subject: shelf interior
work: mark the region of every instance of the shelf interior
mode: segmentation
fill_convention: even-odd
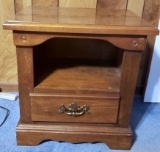
[[[107,42],[100,42],[87,40],[88,42],[82,40],[78,41],[74,40],[74,46],[72,40],[62,39],[56,40],[51,40],[34,48],[35,79],[35,83],[34,92],[39,93],[45,92],[46,93],[50,93],[55,92],[59,93],[63,92],[64,93],[69,92],[74,94],[79,93],[119,93],[120,79],[121,75],[121,71],[117,63],[117,50],[111,44],[107,43],[107,47],[105,46]],[[103,45],[97,49],[95,43],[99,43]],[[63,46],[59,45],[64,41]],[[96,56],[96,52],[101,52],[99,53]],[[82,46],[86,46],[85,48]]]

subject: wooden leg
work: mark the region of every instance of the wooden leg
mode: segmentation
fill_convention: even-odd
[[[128,127],[130,119],[130,115],[133,101],[133,99],[135,91],[136,84],[139,71],[140,62],[141,60],[141,56],[142,52],[130,52],[125,51],[123,57],[122,74],[120,90],[120,98],[121,96],[120,104],[119,117],[118,122],[119,126],[124,127]]]
[[[18,72],[19,89],[20,105],[20,117],[21,115],[20,121],[26,123],[31,121],[30,114],[31,116],[30,105],[30,100],[29,93],[31,89],[33,89],[34,84],[34,80],[33,63],[33,48],[31,47],[18,47],[16,48],[17,52],[17,56]]]

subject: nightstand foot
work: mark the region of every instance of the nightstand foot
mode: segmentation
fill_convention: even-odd
[[[132,132],[130,128],[110,127],[105,126],[101,125],[98,126],[89,124],[89,125],[59,124],[54,124],[56,125],[50,124],[19,124],[17,127],[17,144],[20,145],[27,145],[31,146],[36,145],[40,143],[45,140],[65,141],[68,142],[74,143],[87,142],[95,143],[96,142],[101,142],[105,143],[112,149],[123,149],[123,150],[132,148],[131,147],[132,141]]]

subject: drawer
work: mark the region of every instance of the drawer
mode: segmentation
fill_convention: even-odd
[[[119,99],[96,98],[86,97],[88,98],[80,97],[74,97],[44,96],[31,96],[31,117],[32,121],[51,122],[72,122],[93,123],[116,123],[117,121],[118,112],[119,106]]]

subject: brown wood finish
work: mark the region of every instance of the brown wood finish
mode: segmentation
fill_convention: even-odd
[[[16,68],[17,70],[16,61],[16,55],[15,51],[10,51],[15,49],[14,45],[13,47],[11,32],[3,31],[2,32],[0,28],[1,34],[0,38],[0,42],[2,42],[1,46],[1,50],[0,52],[2,56],[0,58],[0,70],[0,82],[4,83],[8,83],[7,85],[11,84],[12,83],[17,83],[17,77]],[[149,16],[147,17],[151,23],[152,19],[155,26],[158,24],[158,18],[157,14],[159,5],[159,0],[144,0],[144,6],[143,4],[143,0],[139,1],[140,0],[128,0],[128,2],[127,9],[140,16],[143,14],[146,14],[142,16],[145,18],[144,16]],[[17,13],[27,6],[32,5],[32,4],[31,0],[15,0],[11,2],[7,0],[5,1],[1,1],[0,7],[1,13],[1,17],[0,15],[1,20],[1,24],[2,24],[8,19],[14,19],[15,12]],[[152,53],[150,54],[153,50],[155,36],[153,39],[151,38],[148,39],[149,44],[147,45],[149,46],[147,50],[144,54],[142,58],[143,60],[141,66],[141,68],[137,85],[140,88],[141,92],[142,92],[147,79],[145,78],[147,77],[150,65],[150,61],[146,62],[152,57]],[[38,0],[40,7],[44,3],[43,0]],[[48,1],[44,4],[53,4],[52,2],[50,3]],[[85,0],[80,0],[85,2],[89,2]],[[115,3],[116,6],[119,3]],[[42,4],[39,2],[42,1]],[[15,10],[14,12],[14,8],[15,6]],[[10,52],[8,55],[9,50]]]
[[[134,0],[130,0],[128,5],[128,9],[130,10],[136,14],[143,17],[143,18],[151,23],[155,26],[158,26],[160,14],[158,16],[158,12],[160,11],[160,1],[158,0],[145,0],[144,3],[145,4],[142,4],[143,0],[142,1]],[[154,48],[155,40],[156,37],[154,36],[148,36],[147,43],[146,51],[144,51],[142,55],[142,59],[140,68],[138,81],[137,84],[137,94],[139,94],[144,95],[149,73],[151,61],[152,60],[152,56]],[[139,5],[136,4],[138,3]]]
[[[121,99],[119,112],[118,125],[120,126],[127,127],[129,123],[131,110],[133,99],[135,91],[136,84],[139,71],[139,69],[141,58],[141,52],[127,52],[127,50],[124,54],[123,58],[122,75],[120,89],[120,93]],[[136,63],[135,61],[136,58]]]
[[[52,38],[73,38],[78,39],[76,38],[83,39],[89,39],[104,40],[109,42],[113,44],[113,45],[118,47],[121,48],[129,50],[135,50],[140,51],[144,49],[145,47],[146,42],[145,37],[141,36],[143,37],[130,36],[132,37],[122,36],[104,36],[94,35],[88,36],[84,35],[70,34],[67,35],[63,34],[64,35],[58,34],[52,35],[47,33],[42,35],[41,37],[36,33],[15,33],[14,36],[14,44],[18,46],[32,46],[40,44]],[[114,33],[113,30],[112,33]],[[34,42],[33,40],[34,38]]]
[[[20,108],[20,116],[21,114],[20,122],[23,123],[31,122],[31,117],[30,102],[29,93],[32,88],[33,90],[34,85],[33,64],[33,49],[30,47],[17,47],[17,56],[18,70],[18,74],[19,90]]]
[[[132,133],[130,128],[120,128],[104,126],[104,127],[101,125],[97,126],[93,126],[81,125],[79,126],[63,124],[59,125],[56,124],[54,125],[24,124],[19,124],[17,128],[17,137],[18,141],[17,141],[19,145],[33,145],[38,144],[45,139],[61,141],[66,141],[74,143],[83,142],[93,142],[97,141],[98,142],[100,141],[105,143],[112,149],[130,149],[132,141]],[[69,131],[72,130],[72,132]],[[37,138],[34,137],[36,136]],[[85,141],[84,139],[85,136]]]
[[[114,61],[115,61],[115,56],[116,58],[118,52],[116,50],[115,46],[114,46],[110,43],[106,41],[94,39],[70,38],[71,39],[65,38],[55,38],[46,41],[40,45],[38,45],[34,47],[36,56],[38,58],[61,58],[66,58],[66,59],[70,58],[74,59],[73,58],[83,59],[84,58],[88,59],[93,60],[93,59],[98,60],[102,59],[104,61],[106,60],[108,63]],[[48,48],[44,56],[41,55],[47,46],[47,48]],[[97,55],[97,50],[99,50],[99,52]]]
[[[96,98],[90,97],[79,97],[73,96],[75,97],[70,97],[63,96],[57,97],[57,95],[49,96],[46,93],[46,96],[32,96],[31,99],[31,107],[32,121],[53,122],[68,122],[87,123],[117,123],[118,110],[119,104],[119,99]],[[71,116],[68,115],[64,113],[62,115],[59,111],[60,106],[63,105],[67,108],[72,102],[76,102],[79,106],[82,106],[87,105],[89,108],[89,113],[83,115],[79,117]]]
[[[55,66],[49,71],[51,71],[48,77],[47,75],[43,81],[35,87],[35,91],[37,92],[48,90],[52,90],[53,93],[55,90],[59,90],[63,91],[68,90],[74,91],[76,90],[80,91],[93,92],[93,93],[98,91],[105,92],[119,92],[120,78],[120,73],[118,68],[108,67],[107,69],[104,64],[104,68],[95,64],[91,65],[80,65],[83,64],[88,64],[84,62],[77,64],[76,63],[75,59],[71,64],[67,64],[68,60],[66,61],[67,62],[61,61],[65,59],[62,59],[58,62],[62,62],[59,66],[57,61],[53,63],[57,66]],[[46,66],[45,69],[47,69]]]
[[[106,8],[109,9],[107,8],[112,9],[126,9],[127,5],[127,0],[98,0],[97,5],[98,8]]]
[[[3,25],[5,29],[27,31],[51,32],[66,33],[82,33],[86,34],[86,33],[90,34],[94,33],[95,34],[113,34],[120,35],[118,34],[129,35],[146,35],[144,34],[153,35],[158,34],[158,30],[157,29],[152,27],[152,25],[139,17],[135,16],[132,12],[123,10],[118,10],[111,14],[111,10],[102,9],[98,9],[97,11],[94,9],[90,9],[60,8],[48,8],[47,6],[46,10],[42,7],[34,7],[32,8],[28,7],[23,11],[17,14],[16,18],[17,22],[11,21],[9,21]],[[23,23],[22,25],[22,21],[28,21]],[[70,18],[70,15],[72,15],[72,18]],[[49,16],[55,16],[51,18]],[[95,11],[97,12],[95,16]],[[108,18],[105,17],[108,16]],[[59,13],[56,12],[58,11]],[[26,14],[27,11],[27,16]],[[43,19],[41,18],[44,17]]]
[[[160,4],[160,1],[158,0],[153,1],[149,0],[146,0],[144,6],[143,17],[145,20],[152,21],[152,24],[157,25],[159,20],[159,18],[157,18],[158,16]]]
[[[38,6],[29,7],[17,14],[15,21],[8,21],[4,26],[5,29],[9,29],[14,31],[14,42],[17,48],[20,100],[20,106],[21,116],[19,125],[17,127],[17,140],[18,144],[33,145],[37,144],[46,139],[61,141],[78,142],[104,142],[110,147],[116,149],[130,149],[132,141],[132,133],[129,127],[129,122],[135,88],[141,59],[141,55],[146,45],[146,40],[148,35],[154,35],[158,34],[158,29],[140,17],[138,17],[131,12],[125,9],[127,6],[127,1],[106,1],[98,1],[101,5],[97,9],[85,8],[81,9],[77,8],[37,7]],[[89,105],[91,114],[77,117],[73,117],[58,113],[59,107],[63,103],[66,107],[74,101],[81,106]],[[110,59],[101,57],[106,53],[99,54],[104,46],[104,43],[113,46],[105,49],[105,51],[113,51],[113,54],[108,53],[112,58]],[[85,52],[83,48],[88,44],[92,45],[95,41],[97,45],[93,53],[97,52],[97,57],[93,56],[89,57],[93,48],[87,46],[90,50]],[[75,106],[68,110],[73,113],[79,112]],[[101,8],[102,4],[107,5],[110,6],[110,10]],[[68,47],[57,47],[64,44],[71,46]],[[78,56],[74,51],[80,53],[82,49],[82,55]],[[112,8],[117,8],[114,12]],[[72,45],[75,42],[76,47]],[[81,50],[75,50],[79,47]],[[64,53],[70,50],[68,54]],[[80,44],[76,41],[79,40]]]

